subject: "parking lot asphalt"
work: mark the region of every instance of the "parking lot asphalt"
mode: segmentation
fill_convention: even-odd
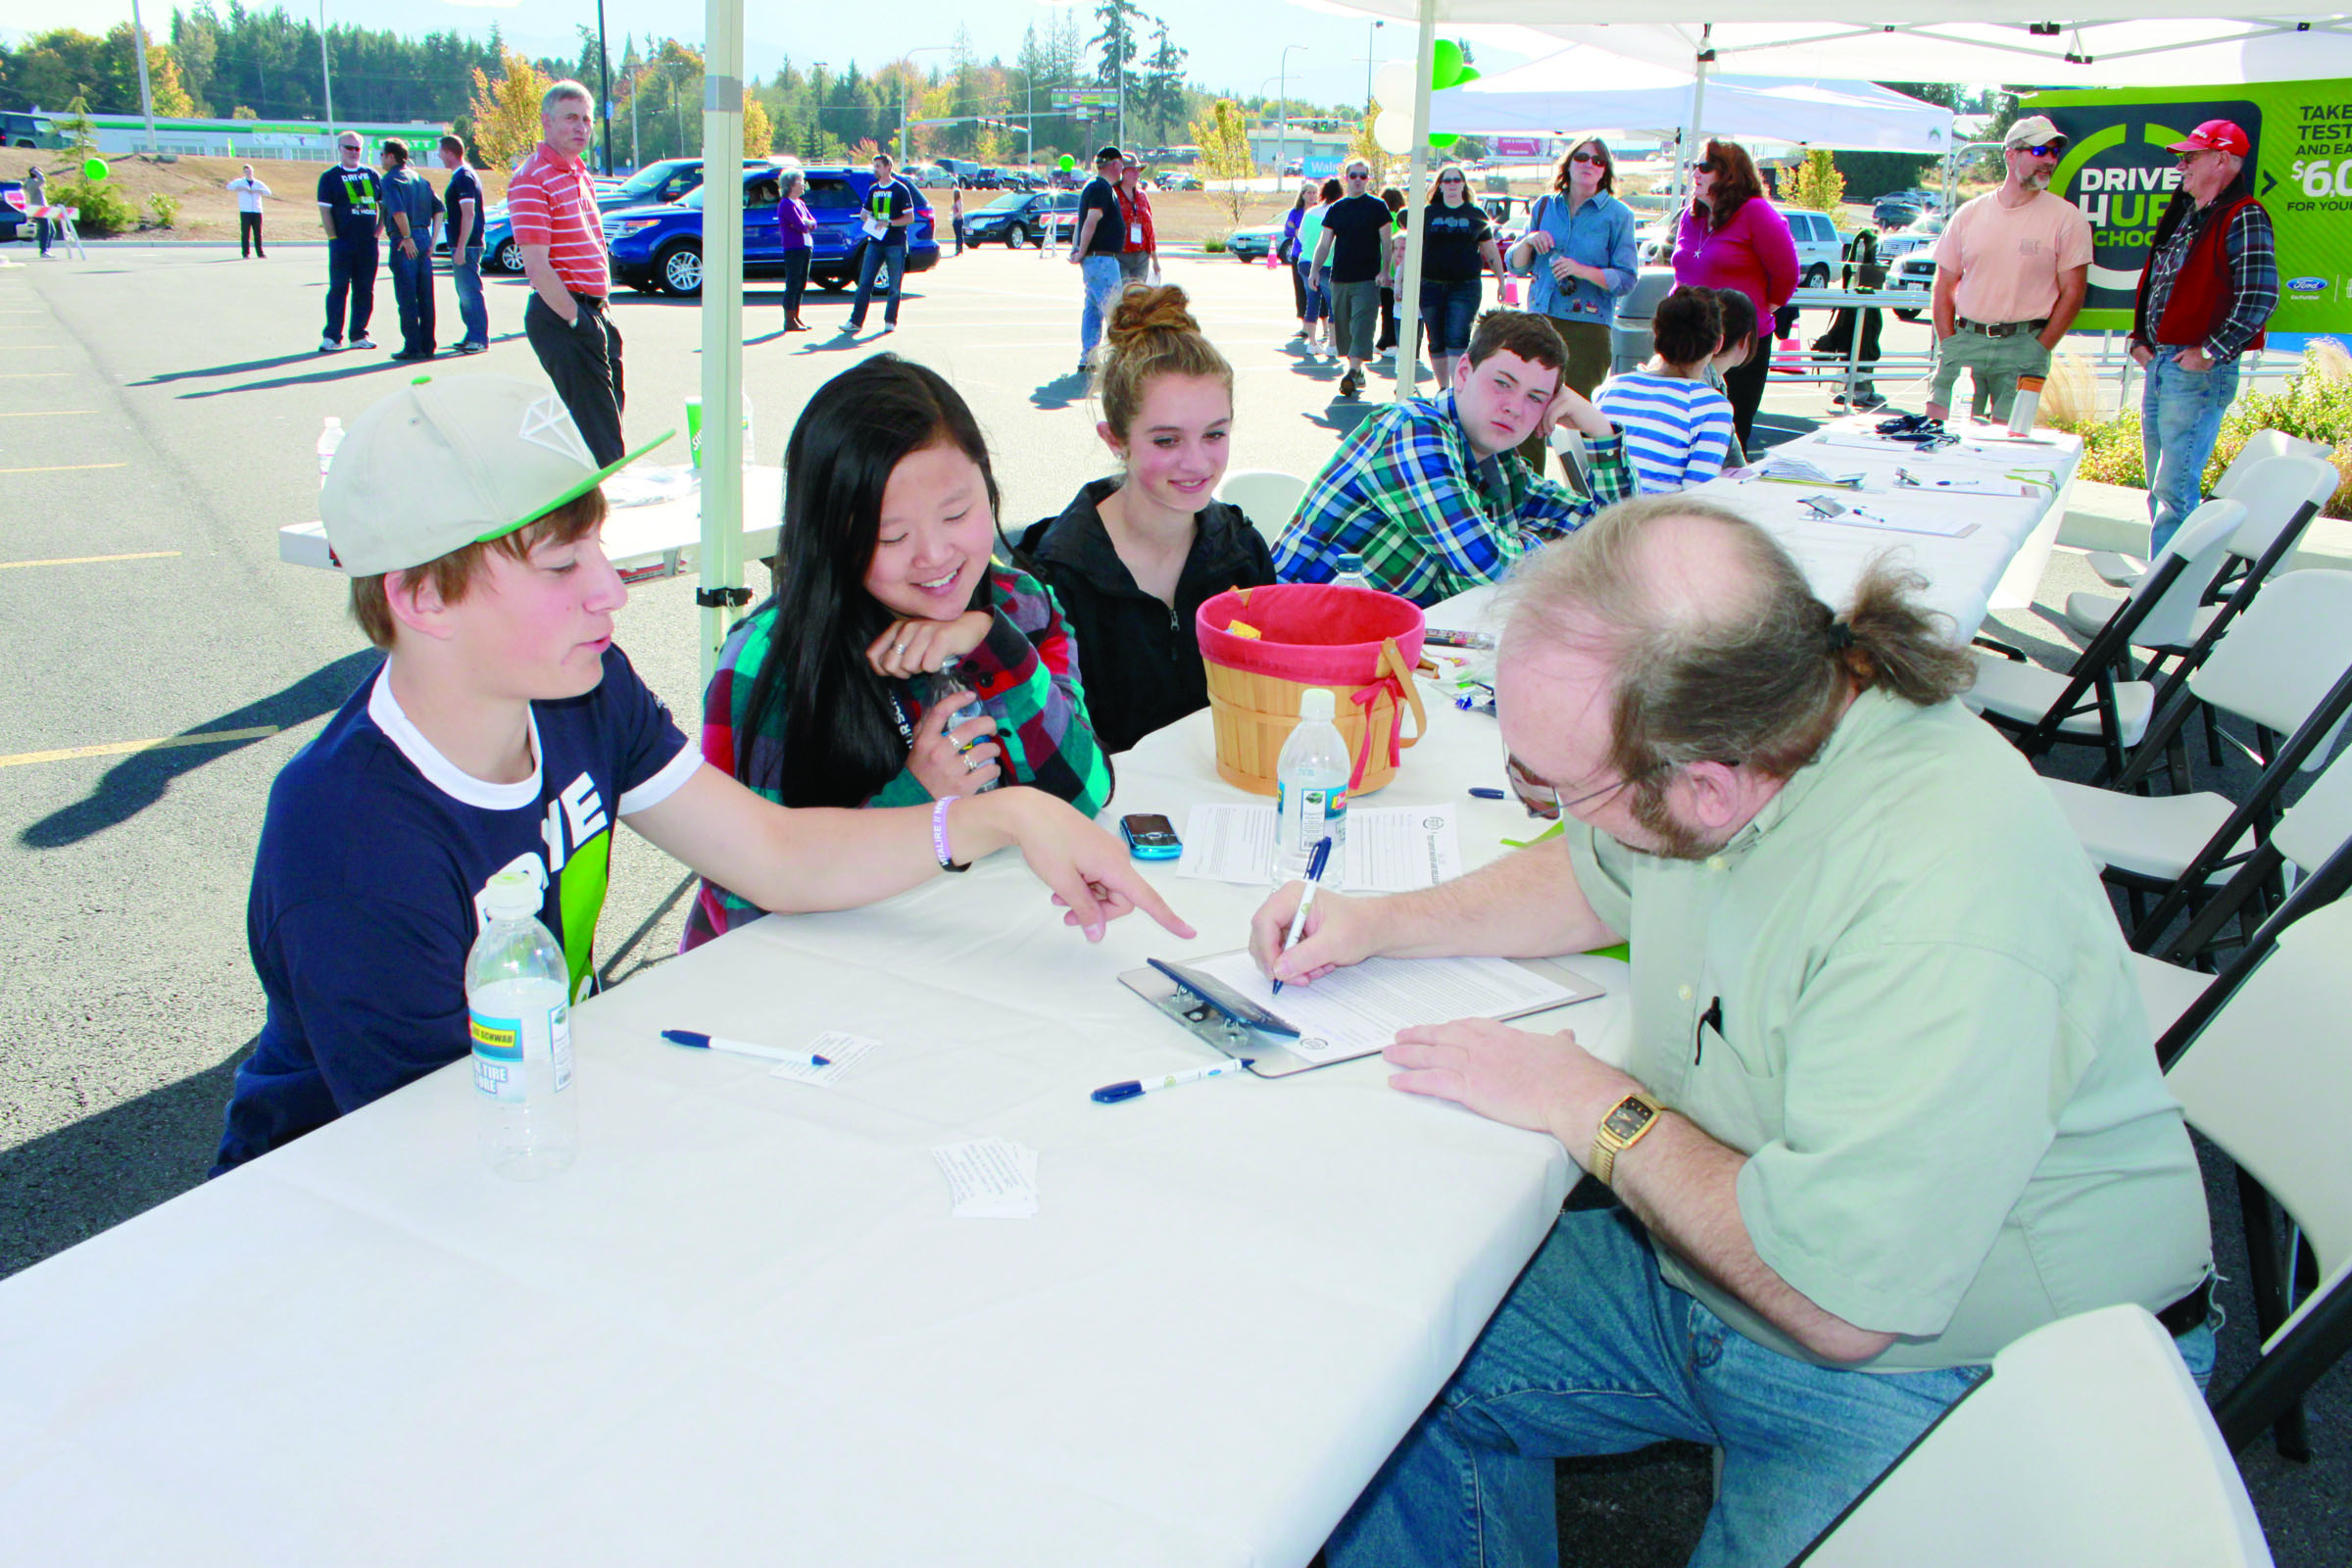
[[[197,1185],[210,1159],[233,1068],[262,1020],[242,918],[254,848],[273,774],[375,665],[332,574],[278,563],[275,530],[317,516],[314,444],[325,415],[349,420],[411,374],[540,373],[519,329],[526,293],[518,279],[490,284],[491,353],[416,368],[389,362],[398,333],[388,277],[376,286],[377,352],[318,353],[325,257],[313,247],[242,263],[231,248],[94,246],[88,261],[0,267],[0,931],[11,931],[0,978],[0,1277]],[[1081,482],[1110,471],[1077,362],[1078,271],[1058,256],[990,247],[912,278],[898,332],[840,336],[849,296],[812,294],[804,312],[817,331],[783,336],[779,291],[755,283],[745,305],[746,374],[759,459],[777,463],[793,420],[826,377],[883,349],[935,366],[965,394],[990,439],[1008,530],[1059,511]],[[1303,365],[1293,348],[1290,286],[1280,272],[1213,257],[1167,265],[1238,372],[1233,466],[1311,473],[1374,404],[1336,402],[1338,367]],[[1591,1464],[1563,1477],[1563,1519],[1634,1563],[1680,1561],[1707,1502],[1704,1456],[1671,1451]],[[2254,1451],[2247,1467],[2281,1563],[2344,1561],[2347,1506],[2320,1472],[2343,1465],[2347,1372],[2339,1367],[2314,1416],[2322,1460],[2308,1470]],[[614,313],[625,338],[631,441],[683,423],[683,400],[700,389],[700,315],[691,302],[620,294]],[[680,869],[641,842],[617,847],[597,952],[617,976],[675,950]],[[618,617],[618,641],[691,732],[700,703],[691,581],[641,584]],[[1764,426],[1790,429],[1828,411],[1822,389],[1774,389]],[[2033,616],[2011,627],[2041,657],[2065,657],[2065,638]],[[458,335],[447,276],[439,281],[442,341]],[[1887,348],[1909,347],[1923,328],[1887,321]],[[2058,582],[2081,564],[2061,551],[2045,590]]]

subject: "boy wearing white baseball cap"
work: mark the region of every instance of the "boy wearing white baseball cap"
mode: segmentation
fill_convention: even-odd
[[[475,897],[492,874],[522,860],[544,875],[542,918],[565,952],[574,1001],[594,989],[592,947],[616,818],[699,872],[776,911],[855,907],[1013,845],[1091,937],[1134,906],[1191,936],[1109,836],[1055,798],[1022,787],[901,809],[789,809],[764,801],[702,759],[611,638],[626,590],[602,551],[603,478],[639,453],[600,468],[560,398],[540,384],[481,376],[416,381],[360,415],[337,453],[320,501],[329,543],[351,580],[353,613],[386,659],[273,783],[250,892],[247,938],[268,1009],[252,1057],[239,1066],[214,1175],[253,1158],[469,1053],[463,963],[477,931]]]

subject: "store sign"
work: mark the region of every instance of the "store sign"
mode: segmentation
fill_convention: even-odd
[[[2095,241],[2086,305],[2076,326],[2094,330],[2130,328],[2134,295],[2155,228],[2179,186],[2177,156],[2166,149],[2209,119],[2235,122],[2252,140],[2250,186],[2273,220],[2281,276],[2280,302],[2269,324],[2273,333],[2352,333],[2352,79],[2200,87],[2042,91],[2023,101],[2019,112],[2046,114],[2069,141],[2050,189],[2075,201],[2090,220]]]

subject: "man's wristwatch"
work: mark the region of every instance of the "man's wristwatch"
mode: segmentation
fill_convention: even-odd
[[[1617,1156],[1646,1136],[1657,1124],[1665,1108],[1647,1094],[1638,1092],[1625,1097],[1606,1113],[1600,1121],[1588,1166],[1591,1174],[1604,1185],[1610,1184]]]

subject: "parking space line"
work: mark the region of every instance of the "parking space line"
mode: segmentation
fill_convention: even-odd
[[[278,733],[280,726],[267,725],[257,727],[189,733],[151,739],[0,756],[0,767],[5,767],[77,759],[123,755],[147,751],[260,739]]]
[[[66,376],[75,372],[58,371],[54,372],[0,372],[0,378],[53,378]]]
[[[155,551],[73,558],[60,558],[7,562],[0,562],[0,570],[80,564],[179,557],[183,553],[176,551]]]
[[[65,471],[81,471],[99,469],[110,469],[127,466],[126,463],[114,463],[13,467],[0,468],[0,475],[11,475]]]
[[[96,410],[41,410],[39,411],[0,411],[0,417],[22,417],[74,416],[95,414]]]

